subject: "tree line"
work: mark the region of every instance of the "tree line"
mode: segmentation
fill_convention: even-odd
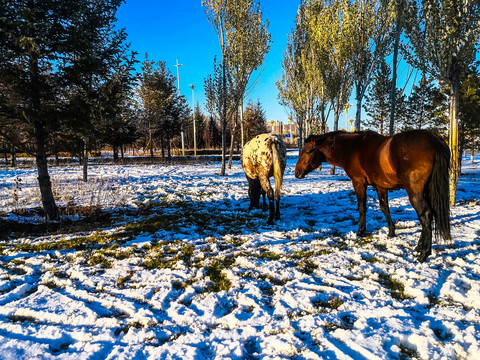
[[[308,132],[325,132],[327,120],[333,115],[333,130],[338,130],[340,113],[348,109],[350,98],[354,98],[356,106],[354,130],[371,129],[390,135],[399,130],[427,128],[444,136],[448,141],[452,156],[451,162],[450,203],[454,204],[462,151],[466,145],[477,137],[480,122],[479,99],[480,93],[477,55],[480,35],[480,2],[474,0],[301,0],[296,17],[295,27],[289,36],[282,62],[282,78],[277,81],[280,102],[288,109],[296,120],[300,134],[300,144]],[[408,64],[419,77],[408,96],[398,83],[400,59]],[[362,121],[362,108],[369,118]]]
[[[206,18],[212,25],[219,39],[221,57],[213,59],[213,72],[205,78],[206,116],[197,105],[193,111],[175,86],[175,79],[163,61],[151,61],[146,54],[140,70],[136,72],[137,56],[126,41],[126,30],[115,28],[115,13],[124,0],[64,0],[0,0],[0,73],[0,143],[14,153],[19,152],[35,156],[42,201],[47,221],[58,219],[58,210],[53,197],[46,157],[66,152],[77,155],[82,161],[85,182],[88,174],[88,156],[91,151],[110,144],[116,159],[126,144],[134,144],[153,154],[159,148],[165,158],[185,140],[186,145],[222,149],[222,176],[225,172],[228,145],[231,156],[235,147],[240,148],[251,137],[266,130],[266,118],[260,102],[244,104],[270,47],[269,21],[263,18],[259,0],[202,0]],[[280,101],[292,114],[300,133],[300,147],[306,133],[325,132],[327,120],[333,114],[334,130],[338,129],[338,120],[353,94],[356,104],[355,129],[368,128],[391,134],[396,130],[427,127],[448,136],[452,155],[452,186],[454,199],[461,149],[478,136],[479,78],[476,58],[480,33],[480,4],[473,0],[301,0],[292,32],[289,36],[282,62],[282,77],[277,83]],[[397,82],[400,58],[406,61],[421,76],[407,98]],[[362,121],[362,107],[369,117]]]
[[[184,97],[178,94],[174,78],[163,61],[153,62],[146,57],[138,73],[135,69],[137,55],[126,42],[127,34],[125,29],[117,29],[115,15],[123,0],[67,0],[63,1],[43,0],[0,0],[0,101],[0,147],[13,154],[12,163],[16,153],[25,153],[35,157],[44,216],[48,220],[58,220],[59,212],[53,195],[46,157],[67,153],[78,156],[83,164],[83,178],[87,182],[89,153],[110,144],[114,152],[114,158],[123,153],[124,145],[131,144],[150,150],[161,148],[163,156],[170,156],[172,146],[178,147],[180,128],[184,128],[186,145],[193,144],[192,115]],[[198,147],[217,148],[222,141],[219,121],[213,116],[204,115],[197,104],[194,111],[197,127]],[[260,103],[249,103],[242,113],[249,117],[244,121],[251,124],[250,131],[265,131],[266,118]]]

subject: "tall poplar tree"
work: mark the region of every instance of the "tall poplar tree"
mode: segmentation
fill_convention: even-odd
[[[235,83],[235,90],[239,105],[239,113],[241,129],[241,143],[242,149],[245,142],[245,128],[243,116],[243,102],[251,76],[261,65],[270,48],[270,35],[268,31],[268,21],[263,21],[259,0],[238,0],[231,3],[227,23],[227,39],[228,45],[227,49],[228,53],[226,58],[230,73]]]
[[[362,103],[365,93],[373,78],[375,71],[380,65],[386,54],[389,44],[390,37],[389,37],[393,16],[387,0],[355,0],[349,8],[352,13],[350,17],[356,19],[353,35],[351,39],[352,43],[352,73],[355,86],[356,111],[355,126],[356,130],[360,132],[361,124],[361,117]]]
[[[479,46],[480,30],[480,4],[477,0],[409,0],[409,16],[411,20],[405,30],[410,41],[405,46],[408,55],[407,60],[416,67],[422,69],[434,78],[448,86],[450,102],[450,113],[449,143],[451,154],[450,195],[450,204],[454,206],[456,198],[456,191],[460,167],[459,134],[459,106],[462,80],[468,68],[475,60],[475,56]]]
[[[251,75],[262,63],[265,55],[269,49],[270,36],[267,30],[268,23],[263,23],[259,0],[241,0],[237,1],[221,0],[202,0],[207,19],[213,26],[218,36],[221,52],[221,88],[216,88],[224,93],[221,97],[223,102],[219,112],[222,126],[222,166],[220,174],[225,176],[227,125],[237,111],[237,107],[241,104]],[[232,101],[227,103],[227,98]],[[236,86],[231,86],[232,82]]]
[[[282,105],[289,109],[296,121],[299,134],[299,150],[303,145],[303,140],[309,127],[313,118],[313,111],[317,100],[317,96],[321,96],[319,83],[322,81],[317,70],[311,42],[311,31],[308,26],[307,15],[307,3],[303,0],[299,6],[295,23],[295,29],[292,30],[292,34],[288,36],[287,46],[284,52],[282,63],[282,78],[277,81],[276,85],[279,92],[277,97]]]

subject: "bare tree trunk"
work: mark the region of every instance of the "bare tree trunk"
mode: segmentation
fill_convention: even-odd
[[[362,101],[361,90],[358,84],[356,86],[356,103],[357,101],[356,108],[355,128],[355,131],[360,131],[361,129],[361,113]]]
[[[13,147],[12,146],[11,153],[11,163],[12,167],[16,167],[17,166],[16,155],[16,149]]]
[[[34,129],[34,133],[36,144],[36,160],[39,186],[40,190],[42,203],[45,215],[45,219],[48,221],[56,221],[59,217],[58,209],[55,202],[53,194],[52,187],[48,170],[47,158],[45,142],[46,136],[43,120],[40,119],[40,86],[38,81],[39,77],[39,68],[38,59],[34,58],[30,58],[29,68],[31,75],[32,82],[31,84],[32,106],[32,110]]]
[[[473,164],[474,162],[475,146],[475,138],[476,137],[472,136],[471,149],[471,154],[470,163]]]
[[[244,99],[240,100],[239,111],[240,116],[241,134],[241,148],[243,149],[245,142],[245,124],[243,114],[243,100]]]
[[[460,83],[459,79],[454,79],[450,85],[450,131],[449,136],[450,140],[449,143],[451,154],[450,188],[450,205],[454,207],[456,199],[456,192],[459,174],[460,165],[459,150],[458,108],[460,96]]]
[[[42,202],[46,221],[55,221],[59,219],[58,209],[55,202],[53,194],[52,187],[48,170],[47,158],[45,150],[45,137],[43,125],[35,121],[35,135],[37,148],[36,161],[38,175],[38,179]]]
[[[113,160],[115,163],[118,162],[118,147],[115,145],[112,146],[113,154]]]
[[[395,26],[395,36],[393,53],[392,76],[392,81],[390,93],[390,104],[391,110],[390,108],[389,129],[389,136],[393,136],[394,132],[394,124],[396,108],[396,94],[397,74],[398,56],[399,44],[401,28],[401,23],[398,17],[402,16],[397,10],[397,20]]]
[[[336,101],[336,105],[334,109],[334,131],[338,131],[338,127],[340,114],[340,97],[337,97]],[[331,165],[330,171],[330,175],[334,175],[335,173],[335,166],[333,165]]]
[[[84,139],[84,154],[83,159],[84,157],[83,166],[83,181],[86,182],[88,181],[88,138]]]
[[[222,120],[222,157],[221,162],[222,160],[220,176],[225,176],[226,156],[226,130],[227,126],[226,111],[226,99],[224,95],[224,98],[222,106],[223,110],[222,111],[222,117],[221,122]],[[222,67],[222,81],[223,93],[225,96],[226,92],[226,78],[225,59],[223,56]]]
[[[236,129],[237,125],[237,116],[235,116],[234,115],[233,120],[234,118],[233,125],[231,136],[231,141],[229,153],[229,158],[228,169],[231,169],[232,165],[233,157],[233,153],[235,138]]]

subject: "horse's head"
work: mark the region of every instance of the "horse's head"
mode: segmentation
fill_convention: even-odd
[[[315,146],[314,139],[308,138],[305,144],[300,153],[295,169],[295,177],[301,179],[305,177],[309,173],[318,167],[321,166],[322,162],[326,161],[325,155],[318,149]]]

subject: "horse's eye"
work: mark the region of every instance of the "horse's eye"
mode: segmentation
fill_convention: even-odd
[[[315,149],[310,149],[312,150],[309,150],[305,153],[309,154],[313,153]]]

